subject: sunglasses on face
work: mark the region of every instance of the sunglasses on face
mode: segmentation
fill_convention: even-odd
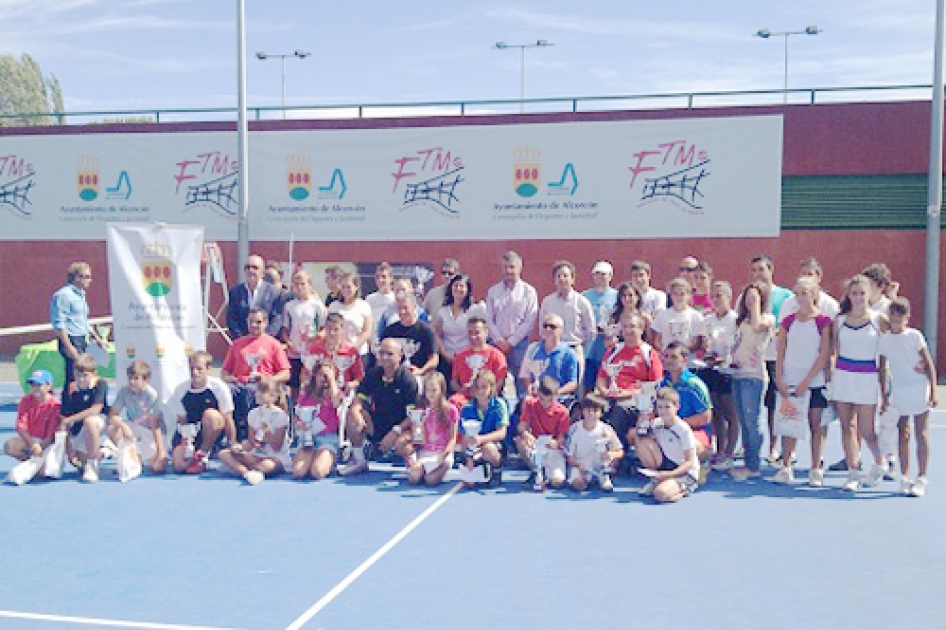
[[[692,272],[696,271],[697,267],[688,267],[682,266],[678,269],[682,272]]]
[[[558,328],[559,327],[555,324],[549,323],[545,323],[544,325],[543,323],[543,328],[547,330],[554,330]]]

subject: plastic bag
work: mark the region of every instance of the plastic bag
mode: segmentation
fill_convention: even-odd
[[[14,466],[9,472],[6,478],[6,482],[16,485],[22,485],[28,482],[34,478],[42,467],[44,462],[44,455],[41,455],[33,457]]]
[[[810,390],[806,390],[803,394],[790,396],[785,399],[780,393],[776,397],[776,406],[774,420],[774,433],[780,436],[794,438],[798,440],[806,440],[808,436],[808,413],[810,401]]]
[[[125,483],[134,479],[141,475],[142,471],[142,466],[137,454],[133,441],[129,440],[122,440],[117,447],[117,463],[116,467],[120,482]]]
[[[899,446],[899,426],[900,412],[896,407],[888,406],[887,410],[883,413],[878,413],[876,417],[875,426],[879,447],[883,454],[897,454]]]
[[[47,448],[44,454],[44,475],[49,478],[57,479],[61,478],[64,470],[66,456],[65,451],[67,437],[68,433],[65,431],[56,431],[54,442]]]

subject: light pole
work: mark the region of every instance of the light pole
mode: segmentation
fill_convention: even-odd
[[[541,48],[555,45],[546,40],[541,39],[532,44],[507,44],[504,42],[498,42],[494,45],[496,49],[503,50],[516,48],[520,49],[521,80],[520,83],[520,111],[524,113],[525,87],[525,48]]]
[[[286,118],[285,100],[286,94],[286,85],[285,62],[286,58],[295,58],[304,59],[313,53],[302,50],[295,50],[294,52],[285,54],[271,54],[261,51],[256,52],[255,56],[260,60],[279,59],[281,64],[281,98],[283,119]]]
[[[783,93],[783,105],[787,104],[788,77],[789,59],[789,37],[793,35],[816,35],[822,32],[816,25],[811,25],[800,31],[795,31],[773,32],[767,28],[763,28],[757,31],[754,36],[766,39],[777,36],[782,36],[784,39],[784,70]]]

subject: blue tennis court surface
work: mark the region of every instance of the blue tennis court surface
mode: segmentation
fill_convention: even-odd
[[[937,420],[931,429],[933,469],[925,499],[897,497],[894,482],[852,495],[839,490],[844,474],[829,473],[824,490],[804,487],[808,462],[802,446],[797,485],[787,489],[765,480],[740,484],[714,472],[707,485],[678,505],[660,506],[636,496],[641,480],[618,477],[614,494],[524,491],[519,487],[524,471],[507,471],[505,485],[495,490],[453,492],[453,481],[435,489],[408,487],[399,466],[377,466],[365,477],[299,483],[283,476],[253,488],[221,475],[145,477],[123,485],[106,472],[98,485],[82,484],[71,467],[64,480],[0,487],[0,555],[5,566],[0,594],[0,628],[25,629],[87,627],[288,629],[292,628],[675,628],[946,628],[946,605],[940,591],[946,582],[946,487],[936,465],[946,448],[946,423]],[[13,412],[0,412],[0,440],[12,435]],[[836,424],[829,438],[827,460],[839,458]],[[0,455],[0,475],[5,475],[14,461]]]

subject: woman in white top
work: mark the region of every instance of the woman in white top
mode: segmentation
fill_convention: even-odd
[[[284,311],[283,327],[279,337],[287,346],[287,354],[291,366],[290,385],[293,400],[297,398],[302,368],[301,356],[309,341],[324,324],[327,316],[327,310],[319,295],[312,286],[310,275],[304,269],[295,273],[292,278],[293,293],[297,297],[287,304]]]
[[[374,324],[371,309],[367,302],[360,297],[360,281],[356,273],[349,272],[341,275],[339,282],[340,299],[329,306],[329,313],[339,313],[345,321],[345,334],[346,340],[358,349],[359,353],[363,356],[367,354],[369,350],[368,342],[371,336]]]
[[[438,366],[448,382],[451,377],[453,359],[456,354],[470,346],[468,327],[468,319],[475,314],[485,318],[485,308],[482,302],[473,303],[473,290],[470,278],[464,274],[457,274],[449,282],[445,290],[444,303],[435,314],[433,326],[437,342],[438,351],[443,359]]]
[[[822,411],[828,406],[824,397],[825,369],[830,355],[832,318],[820,313],[817,305],[819,290],[817,284],[807,278],[800,278],[793,290],[798,310],[782,320],[777,341],[776,376],[776,387],[783,404],[791,404],[798,412],[798,396],[809,395],[807,419],[811,435],[811,452],[812,462],[809,474],[809,485],[820,488],[823,484],[823,471],[820,464],[823,453],[823,436],[821,426]],[[772,480],[778,483],[788,483],[795,479],[791,462],[797,439],[785,435],[782,440],[782,467]]]
[[[697,350],[701,344],[700,337],[702,330],[702,315],[692,307],[692,286],[685,278],[675,278],[668,286],[671,303],[671,308],[660,311],[655,315],[652,326],[654,347],[659,351],[666,347],[671,341],[678,341],[684,344],[692,351]]]
[[[851,491],[857,490],[862,482],[859,469],[860,440],[865,441],[874,457],[874,462],[865,480],[866,485],[875,486],[883,477],[887,470],[877,439],[874,424],[880,394],[877,361],[880,336],[889,328],[886,317],[868,308],[869,279],[859,274],[848,281],[841,304],[841,312],[834,324],[834,344],[835,364],[830,383],[831,397],[842,425],[842,442],[850,476],[842,488]]]
[[[768,379],[765,362],[765,353],[772,338],[775,326],[775,317],[770,311],[770,291],[767,284],[759,282],[747,285],[737,302],[737,337],[733,355],[733,379],[732,384],[733,396],[742,432],[742,439],[745,451],[745,466],[733,469],[730,474],[737,480],[760,477],[761,459],[760,455],[763,438],[762,427],[762,415],[763,399]]]

